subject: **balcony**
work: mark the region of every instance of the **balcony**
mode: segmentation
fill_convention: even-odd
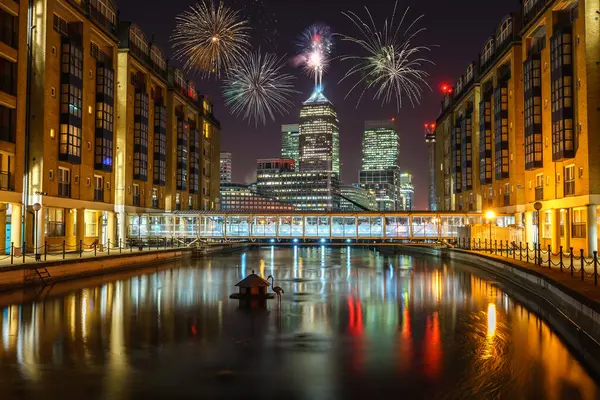
[[[148,54],[144,52],[136,45],[131,42],[129,44],[129,48],[132,53],[142,61],[146,63],[150,64],[150,58]]]
[[[16,96],[16,79],[11,76],[7,75],[0,75],[0,91],[8,94],[12,96]]]
[[[8,142],[11,143],[15,143],[15,132],[14,127],[10,127],[0,126],[0,141]]]
[[[2,42],[14,49],[18,49],[18,32],[15,32],[12,28],[8,27],[4,27],[0,28],[0,42]]]
[[[94,193],[94,201],[100,202],[104,202],[104,190],[101,188],[95,188]]]
[[[88,1],[86,3],[86,10],[89,16],[97,23],[102,27],[115,36],[117,34],[116,23],[110,20]]]
[[[544,196],[543,191],[543,186],[541,187],[536,187],[535,190],[535,199],[536,201],[540,201],[543,200]]]
[[[511,201],[510,200],[510,193],[505,193],[503,197],[504,197],[504,206],[510,206]]]
[[[133,197],[133,206],[140,206],[141,204],[141,196],[138,194],[134,194]]]
[[[9,172],[5,171],[0,171],[0,190],[7,191],[14,191],[15,189],[15,179],[14,175]]]
[[[59,183],[58,190],[58,195],[59,197],[63,197],[70,198],[71,196],[71,184],[69,183]]]

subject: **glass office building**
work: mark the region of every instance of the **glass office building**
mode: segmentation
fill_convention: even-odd
[[[290,159],[294,161],[296,168],[300,167],[299,166],[300,150],[299,143],[299,139],[300,133],[298,124],[284,124],[281,128],[281,158],[286,159]]]

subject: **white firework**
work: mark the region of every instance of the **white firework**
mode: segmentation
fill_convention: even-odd
[[[433,63],[420,55],[431,50],[425,46],[415,46],[412,42],[417,35],[425,30],[424,28],[414,30],[415,25],[422,19],[422,15],[412,21],[402,33],[401,31],[409,9],[408,7],[397,25],[395,20],[397,8],[396,0],[391,18],[384,21],[382,29],[378,29],[369,9],[365,7],[368,19],[366,23],[355,13],[350,11],[342,13],[358,28],[360,33],[359,37],[355,37],[341,34],[342,40],[357,44],[365,55],[344,55],[340,59],[353,61],[354,65],[348,70],[340,82],[353,77],[359,77],[347,94],[347,98],[356,88],[363,86],[357,103],[357,108],[364,94],[371,89],[375,90],[373,99],[381,100],[384,105],[395,99],[398,111],[403,106],[403,98],[407,98],[413,106],[420,103],[423,87],[430,88],[425,79],[430,75],[423,69],[423,64]]]
[[[294,76],[281,71],[284,65],[283,58],[279,58],[274,54],[269,53],[263,54],[259,51],[250,52],[243,56],[238,63],[232,67],[224,81],[224,92],[225,100],[230,109],[230,112],[236,116],[242,116],[245,121],[254,121],[255,127],[260,122],[266,124],[267,116],[274,121],[276,114],[283,115],[287,114],[294,103],[289,98],[296,92],[292,83]]]
[[[234,65],[241,56],[250,48],[249,35],[250,29],[247,22],[238,12],[227,7],[220,0],[217,5],[211,0],[205,0],[192,6],[186,11],[176,16],[176,26],[171,39],[174,44],[174,56],[183,63],[185,69],[200,72],[204,78],[213,74],[217,79]]]

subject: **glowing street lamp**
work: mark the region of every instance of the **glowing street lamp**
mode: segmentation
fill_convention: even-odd
[[[488,220],[490,228],[490,236],[489,234],[490,242],[490,252],[492,248],[492,221],[495,219],[496,215],[494,211],[490,210],[486,212],[485,217]]]

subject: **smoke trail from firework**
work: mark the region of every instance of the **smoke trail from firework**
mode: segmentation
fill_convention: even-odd
[[[232,114],[238,116],[242,115],[244,120],[249,122],[254,121],[255,127],[259,123],[266,124],[267,116],[274,121],[276,114],[284,115],[288,113],[293,104],[289,97],[296,92],[293,88],[292,80],[295,78],[291,75],[282,72],[283,63],[282,59],[271,53],[261,54],[260,50],[248,53],[241,58],[239,63],[235,64],[230,70],[224,82],[224,90],[225,100]]]
[[[240,14],[224,5],[221,1],[215,5],[212,0],[203,0],[182,13],[176,16],[176,26],[171,39],[174,43],[175,57],[184,63],[184,69],[200,72],[204,78],[213,74],[217,79],[236,63],[239,58],[250,48],[248,21],[242,18]]]
[[[368,8],[365,7],[368,20],[364,21],[355,13],[350,11],[342,13],[357,27],[360,34],[356,37],[341,34],[342,40],[357,44],[365,55],[360,56],[352,55],[345,55],[340,59],[354,61],[354,65],[348,70],[340,82],[354,77],[358,78],[346,96],[362,85],[357,107],[366,91],[373,89],[374,93],[373,99],[381,100],[383,105],[395,100],[398,110],[402,107],[404,97],[414,106],[420,103],[423,87],[429,87],[425,79],[430,75],[422,69],[424,64],[433,63],[420,55],[424,52],[431,51],[427,46],[415,46],[412,42],[419,33],[423,32],[425,28],[415,29],[415,25],[422,19],[422,15],[409,23],[407,28],[402,32],[409,9],[407,8],[397,24],[395,20],[397,8],[397,0],[390,20],[385,20],[382,28],[378,29]]]

